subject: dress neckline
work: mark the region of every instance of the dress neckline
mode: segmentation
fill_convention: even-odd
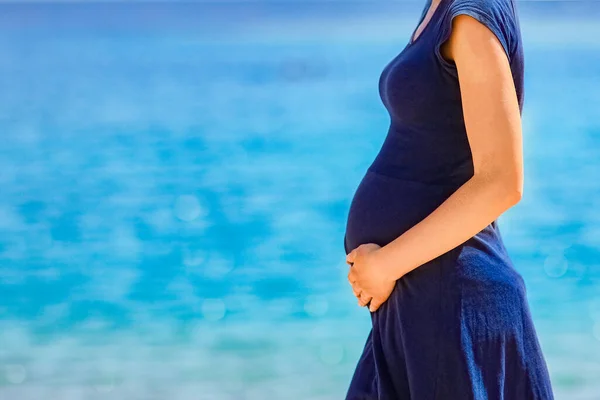
[[[439,1],[432,15],[427,23],[416,38],[413,37],[423,22],[426,16],[429,12],[432,4],[432,0],[428,0],[425,6],[420,19],[416,27],[413,31],[410,37],[409,41],[408,46],[411,46],[418,42],[419,40],[427,30],[439,13],[445,0],[439,0]]]

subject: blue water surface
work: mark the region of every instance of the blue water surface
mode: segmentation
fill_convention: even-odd
[[[382,144],[390,120],[377,94],[379,72],[405,45],[424,4],[417,2],[339,2],[139,3],[0,4],[0,317],[0,399],[195,399],[317,399],[342,399],[369,329],[369,312],[358,306],[347,283],[343,236],[345,218],[353,192]],[[516,268],[525,278],[531,308],[559,400],[600,400],[600,117],[600,2],[518,2],[519,7],[526,54],[526,84],[523,120],[526,179],[523,201],[500,217],[500,228]]]

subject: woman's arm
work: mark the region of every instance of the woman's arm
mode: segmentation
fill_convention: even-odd
[[[456,247],[475,235],[521,199],[523,188],[522,133],[519,106],[508,59],[498,39],[488,28],[472,17],[458,14],[453,20],[452,34],[442,48],[444,57],[454,60],[458,72],[465,124],[474,164],[474,176],[458,189],[427,217],[387,245],[378,249],[369,246],[357,248],[347,255],[348,264],[353,264],[348,277],[362,306],[371,301],[370,310],[374,311],[385,301],[391,292],[392,283],[408,272]]]

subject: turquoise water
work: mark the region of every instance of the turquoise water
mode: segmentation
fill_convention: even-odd
[[[236,3],[0,5],[0,191],[0,400],[42,399],[341,399],[369,329],[368,311],[358,307],[346,281],[343,242],[345,218],[353,192],[384,139],[389,119],[378,97],[377,83],[382,67],[403,48],[422,8],[422,3]],[[524,116],[526,178],[524,199],[500,218],[500,227],[515,265],[525,278],[531,308],[559,400],[600,400],[600,212],[595,201],[600,195],[600,89],[600,2],[519,2],[526,53],[526,87]]]

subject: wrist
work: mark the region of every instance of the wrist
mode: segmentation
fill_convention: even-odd
[[[402,257],[398,253],[398,249],[392,248],[389,244],[380,248],[378,254],[379,258],[378,262],[381,267],[382,273],[385,279],[390,282],[395,281],[401,278],[405,273],[404,265],[402,263]]]

